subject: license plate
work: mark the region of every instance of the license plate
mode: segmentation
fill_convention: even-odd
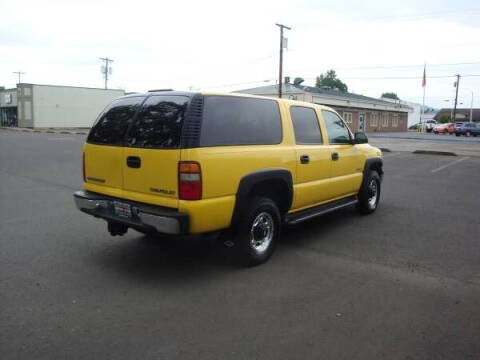
[[[130,204],[122,203],[123,202],[114,201],[113,203],[114,207],[114,214],[121,217],[130,218],[132,217],[132,213]]]

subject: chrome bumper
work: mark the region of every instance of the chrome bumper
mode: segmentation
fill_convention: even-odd
[[[127,200],[110,197],[88,192],[80,191],[74,192],[74,198],[77,208],[83,212],[110,222],[122,223],[130,227],[145,230],[154,230],[160,233],[171,234],[184,234],[188,232],[188,215],[171,209],[133,202]],[[131,217],[126,217],[115,214],[113,202],[118,201],[122,203],[129,204],[131,208]]]

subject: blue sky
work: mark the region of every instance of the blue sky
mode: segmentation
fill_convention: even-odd
[[[25,71],[24,82],[96,87],[103,87],[99,57],[107,56],[115,59],[110,87],[142,92],[154,88],[194,89],[201,88],[226,91],[275,83],[278,71],[278,29],[274,24],[280,21],[292,27],[287,33],[289,48],[285,54],[285,75],[305,78],[307,84],[313,84],[315,76],[333,67],[353,92],[378,97],[382,92],[395,91],[402,99],[420,102],[422,96],[421,79],[423,63],[427,62],[427,77],[426,104],[437,107],[449,106],[454,93],[453,78],[444,76],[480,74],[480,3],[472,1],[404,1],[392,3],[383,1],[208,1],[142,1],[130,2],[85,0],[81,2],[71,1],[13,1],[0,3],[0,86],[13,87],[17,81],[13,71]],[[480,108],[480,76],[462,77],[459,96],[465,107],[470,106],[471,90],[475,95],[474,105]]]

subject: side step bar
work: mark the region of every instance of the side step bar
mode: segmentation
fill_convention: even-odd
[[[329,213],[348,206],[356,204],[358,200],[357,196],[351,196],[338,200],[334,201],[312,208],[304,210],[294,213],[286,215],[285,219],[285,223],[289,225],[293,225],[309,219],[315,217]]]

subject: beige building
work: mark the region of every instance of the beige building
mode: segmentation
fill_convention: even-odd
[[[21,83],[14,89],[0,90],[0,115],[4,114],[5,119],[1,118],[3,126],[15,126],[29,128],[87,128],[91,127],[99,113],[114,99],[124,95],[124,90],[109,90],[92,88],[30,84]],[[5,100],[12,100],[8,105]]]
[[[394,132],[407,131],[408,113],[413,110],[406,105],[394,103],[361,95],[329,89],[284,83],[282,87],[283,97],[291,99],[329,106],[338,112],[349,126],[352,131],[375,132]],[[278,85],[272,85],[242,90],[236,92],[273,97],[278,97]]]

